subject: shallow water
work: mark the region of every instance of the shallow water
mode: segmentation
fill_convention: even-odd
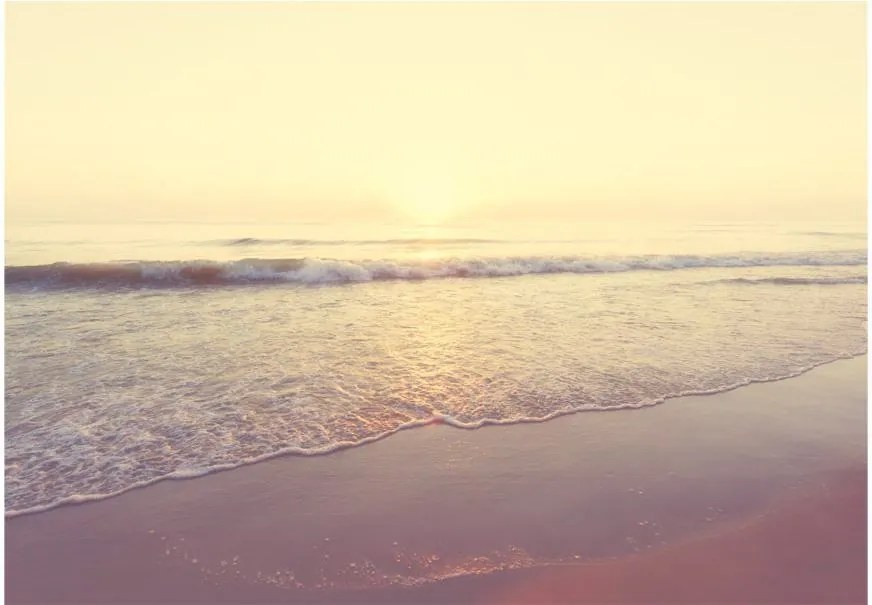
[[[22,225],[7,232],[6,303],[6,515],[104,496],[166,477],[192,476],[285,453],[314,454],[365,442],[401,429],[439,421],[470,429],[485,424],[540,420],[575,411],[645,407],[682,394],[720,391],[753,381],[779,379],[866,349],[866,258],[864,225],[574,225],[455,229],[308,225]],[[206,279],[183,268],[206,266]]]

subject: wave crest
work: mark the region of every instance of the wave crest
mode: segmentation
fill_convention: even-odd
[[[400,238],[373,240],[355,240],[351,239],[327,240],[283,238],[258,238],[246,237],[236,239],[218,240],[214,242],[220,245],[237,247],[250,246],[286,245],[291,246],[331,246],[352,245],[356,246],[389,245],[427,246],[504,243],[506,240],[474,238]]]
[[[188,287],[215,285],[278,283],[329,284],[389,280],[419,280],[443,278],[473,278],[565,273],[580,274],[636,271],[775,266],[855,266],[866,265],[866,250],[783,254],[684,255],[616,257],[521,257],[421,260],[374,260],[356,261],[314,258],[292,259],[248,259],[224,262],[200,260],[192,261],[150,261],[76,264],[63,262],[33,266],[9,266],[5,268],[6,285],[39,288]]]
[[[860,284],[867,284],[867,276],[857,275],[859,276],[831,277],[775,277],[753,278],[734,278],[717,280],[708,283],[725,283],[758,285],[762,284],[777,285],[837,285]]]

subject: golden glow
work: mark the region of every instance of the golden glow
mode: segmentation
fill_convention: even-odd
[[[11,3],[7,5],[6,140],[7,213],[9,218],[235,220],[401,219],[427,223],[469,220],[681,218],[707,220],[856,219],[865,217],[865,5],[861,3],[142,3]]]
[[[425,184],[418,190],[409,194],[402,206],[403,210],[412,218],[420,223],[432,225],[442,223],[450,217],[455,208],[453,194],[438,186]]]
[[[438,173],[439,164],[434,162],[433,169],[421,168],[401,167],[394,180],[396,184],[388,194],[390,201],[402,217],[422,225],[438,225],[454,217],[462,205],[461,190],[449,174]]]

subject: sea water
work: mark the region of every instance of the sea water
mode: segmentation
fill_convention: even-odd
[[[834,223],[539,224],[448,227],[359,224],[156,223],[110,224],[18,223],[6,227],[6,516],[109,496],[165,478],[192,477],[281,455],[315,455],[370,442],[400,430],[437,422],[469,430],[489,424],[541,421],[566,413],[637,409],[690,393],[715,393],[753,382],[788,378],[815,366],[866,352],[866,224]]]

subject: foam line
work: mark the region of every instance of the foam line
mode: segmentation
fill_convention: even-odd
[[[499,419],[486,418],[470,423],[464,423],[444,414],[435,414],[431,417],[401,424],[393,429],[355,441],[336,442],[320,448],[306,449],[295,447],[284,448],[259,456],[242,459],[237,462],[204,467],[197,469],[183,469],[144,481],[132,484],[122,489],[109,493],[72,495],[46,504],[20,509],[9,509],[5,511],[6,518],[10,518],[47,511],[63,505],[84,503],[106,499],[165,480],[177,480],[197,478],[209,474],[232,469],[282,456],[292,455],[307,456],[325,455],[339,450],[362,446],[388,437],[403,430],[435,424],[445,424],[459,429],[473,430],[492,425],[509,425],[547,421],[557,417],[580,412],[603,412],[651,407],[675,398],[718,394],[756,383],[774,382],[799,376],[817,367],[845,359],[855,358],[867,354],[865,350],[855,353],[847,353],[829,360],[814,364],[784,375],[744,380],[721,388],[695,391],[683,391],[658,398],[608,407],[589,405],[559,410],[542,417],[526,417]]]

